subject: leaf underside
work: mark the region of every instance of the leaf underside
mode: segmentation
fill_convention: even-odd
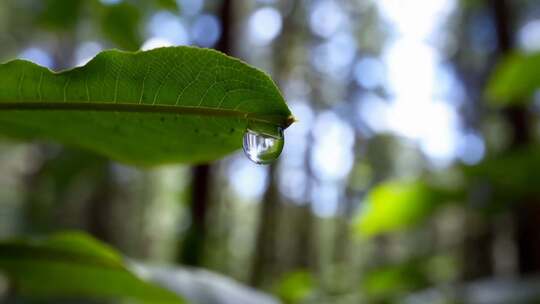
[[[85,66],[62,72],[56,73],[27,61],[17,60],[0,65],[0,134],[23,139],[48,139],[89,149],[123,162],[142,165],[150,165],[175,162],[199,163],[218,159],[240,147],[244,131],[255,123],[284,128],[291,123],[291,114],[275,84],[266,74],[238,60],[212,50],[189,47],[169,47],[143,52],[130,53],[113,50],[100,53]]]

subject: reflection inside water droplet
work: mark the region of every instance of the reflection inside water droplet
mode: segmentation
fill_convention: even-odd
[[[279,127],[277,136],[259,133],[248,129],[244,135],[243,140],[243,149],[247,157],[252,161],[258,164],[268,164],[277,159],[281,153],[284,145],[283,131]]]

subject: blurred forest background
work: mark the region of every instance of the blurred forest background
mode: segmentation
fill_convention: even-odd
[[[191,45],[214,48],[268,71],[278,84],[298,122],[285,131],[285,148],[279,160],[270,166],[254,165],[240,152],[216,163],[195,166],[175,165],[146,169],[125,166],[84,151],[43,142],[25,144],[3,139],[0,143],[0,237],[42,235],[65,230],[83,230],[113,246],[126,256],[153,264],[202,267],[269,293],[286,303],[540,303],[540,58],[540,1],[530,0],[217,0],[4,0],[0,2],[0,62],[21,57],[56,70],[82,65],[103,49],[144,50],[167,45]],[[504,76],[493,76],[496,69]]]

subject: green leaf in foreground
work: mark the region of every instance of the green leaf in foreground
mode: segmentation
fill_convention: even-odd
[[[540,53],[532,54],[513,54],[504,59],[497,67],[488,84],[487,91],[487,96],[494,104],[503,105],[514,103],[524,103],[530,101],[530,96],[540,89]]]
[[[267,134],[288,127],[294,120],[278,89],[268,75],[240,61],[213,50],[188,47],[169,47],[144,52],[128,53],[114,50],[100,53],[85,66],[55,74],[47,69],[26,61],[16,60],[0,65],[0,134],[25,139],[48,139],[89,149],[118,160],[134,164],[149,165],[174,162],[198,163],[217,159],[241,147],[243,134],[248,128],[262,131]]]
[[[0,242],[0,270],[9,276],[15,295],[33,298],[80,298],[103,299],[128,299],[151,303],[185,303],[179,297],[167,290],[144,281],[129,271],[118,254],[107,246],[81,233],[61,233],[46,239],[23,239]]]

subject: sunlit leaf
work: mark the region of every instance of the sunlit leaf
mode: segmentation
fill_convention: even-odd
[[[114,50],[102,52],[85,66],[60,73],[55,73],[27,61],[17,60],[0,65],[0,134],[23,138],[49,139],[89,149],[124,162],[146,165],[174,162],[186,162],[195,163],[215,160],[241,147],[243,135],[247,129],[258,129],[267,134],[277,134],[279,128],[286,128],[293,120],[289,110],[276,86],[266,74],[238,60],[212,50],[187,47],[169,47],[144,52],[128,53]]]
[[[450,198],[454,194],[433,187],[419,181],[415,182],[408,182],[390,181],[375,187],[368,195],[366,200],[355,222],[355,229],[361,236],[371,236],[404,228],[418,223],[425,219],[439,204],[443,203]]]
[[[140,279],[127,268],[119,254],[109,247],[82,233],[61,233],[46,239],[20,239],[0,242],[0,270],[6,274],[10,280],[15,295],[33,298],[80,298],[103,299],[128,299],[141,301],[147,303],[185,303],[178,296],[169,291]]]
[[[308,297],[314,290],[316,288],[313,276],[308,272],[302,271],[296,271],[291,273],[286,274],[279,282],[276,288],[276,292],[279,297],[287,303],[300,303]]]

